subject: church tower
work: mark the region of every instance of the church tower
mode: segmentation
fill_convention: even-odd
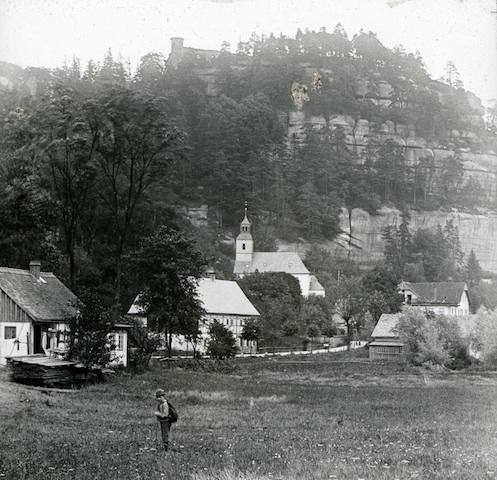
[[[248,263],[252,262],[253,256],[253,252],[254,244],[251,233],[250,234],[251,225],[247,217],[247,205],[245,205],[245,215],[240,225],[240,232],[236,239],[236,262],[244,262]]]

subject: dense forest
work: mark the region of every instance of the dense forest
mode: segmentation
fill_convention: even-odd
[[[0,265],[25,268],[32,258],[42,259],[44,269],[52,270],[74,289],[96,288],[109,302],[117,296],[124,309],[137,292],[130,273],[130,253],[137,249],[140,241],[163,225],[172,225],[194,238],[200,251],[220,275],[230,279],[234,255],[231,240],[243,215],[243,205],[248,202],[258,250],[275,250],[277,238],[303,238],[310,242],[335,239],[340,232],[339,214],[359,207],[373,214],[383,205],[426,210],[453,207],[471,210],[496,208],[496,201],[475,178],[466,176],[459,152],[489,152],[497,150],[495,112],[490,108],[486,114],[460,82],[456,67],[450,63],[443,80],[432,80],[419,54],[384,47],[374,33],[361,32],[350,39],[339,24],[332,32],[298,31],[294,39],[286,36],[253,37],[237,46],[234,54],[225,43],[219,54],[209,59],[188,48],[178,64],[172,67],[159,52],[145,55],[135,70],[109,52],[101,62],[91,61],[83,67],[77,59],[57,69],[22,68],[9,64],[0,64],[1,89],[0,106]],[[392,136],[382,135],[386,121],[412,129],[428,142],[450,152],[438,168],[429,156],[406,162],[405,147]],[[289,115],[298,111],[307,117],[331,119],[340,115],[367,122],[372,132],[365,145],[358,149],[342,125],[308,123],[296,134],[289,135]],[[188,221],[188,210],[206,204],[208,217],[195,225]],[[415,263],[411,254],[402,265]]]

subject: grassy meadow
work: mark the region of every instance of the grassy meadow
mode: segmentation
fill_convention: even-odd
[[[76,392],[49,392],[9,382],[6,369],[0,369],[0,478],[16,480],[75,479],[267,480],[282,479],[480,479],[497,478],[497,375],[491,372],[441,373],[426,372],[403,365],[367,361],[366,351],[317,355],[237,359],[231,373],[211,373],[174,368],[156,362],[144,375],[119,375],[104,383],[91,385]],[[172,452],[162,451],[158,424],[153,413],[156,406],[154,390],[163,387],[181,416],[172,429]]]

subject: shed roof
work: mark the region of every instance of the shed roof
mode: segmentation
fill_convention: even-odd
[[[465,282],[430,282],[420,283],[402,282],[400,286],[401,289],[411,289],[419,298],[417,302],[419,304],[427,304],[459,305],[464,291],[467,291],[467,286]]]
[[[234,274],[254,273],[257,271],[262,272],[282,272],[292,274],[309,274],[309,271],[298,254],[295,252],[254,252],[252,258],[252,262],[235,261]]]
[[[66,320],[67,316],[75,313],[74,303],[77,297],[52,273],[48,272],[41,272],[39,281],[28,270],[0,267],[0,289],[34,320],[42,322],[55,321],[62,321]]]
[[[399,314],[382,314],[371,335],[374,338],[398,338],[398,333],[394,332],[399,318]]]

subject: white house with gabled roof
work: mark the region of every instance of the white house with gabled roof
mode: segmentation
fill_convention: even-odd
[[[245,215],[240,225],[240,232],[236,239],[236,251],[235,264],[233,274],[241,278],[245,275],[257,272],[281,272],[293,275],[299,281],[302,295],[306,297],[310,295],[325,296],[325,290],[316,277],[307,268],[300,257],[297,252],[254,252],[254,241],[251,234],[251,224],[247,216],[247,208],[245,208]]]
[[[243,353],[255,353],[257,349],[257,342],[243,339],[242,335],[245,324],[248,320],[256,320],[260,314],[236,282],[216,279],[214,272],[208,272],[208,276],[199,280],[197,287],[198,298],[205,312],[199,324],[200,337],[196,348],[199,353],[205,353],[210,338],[209,329],[215,319],[233,333],[239,351]],[[146,323],[146,314],[143,309],[138,303],[139,297],[138,295],[128,311],[128,315],[143,319]],[[184,335],[173,335],[172,348],[176,350],[188,350],[188,343]]]
[[[469,315],[471,302],[468,287],[465,282],[430,282],[416,283],[404,281],[400,283],[399,290],[404,296],[404,304],[410,306],[420,308],[438,314],[442,314],[452,316],[462,316]]]

